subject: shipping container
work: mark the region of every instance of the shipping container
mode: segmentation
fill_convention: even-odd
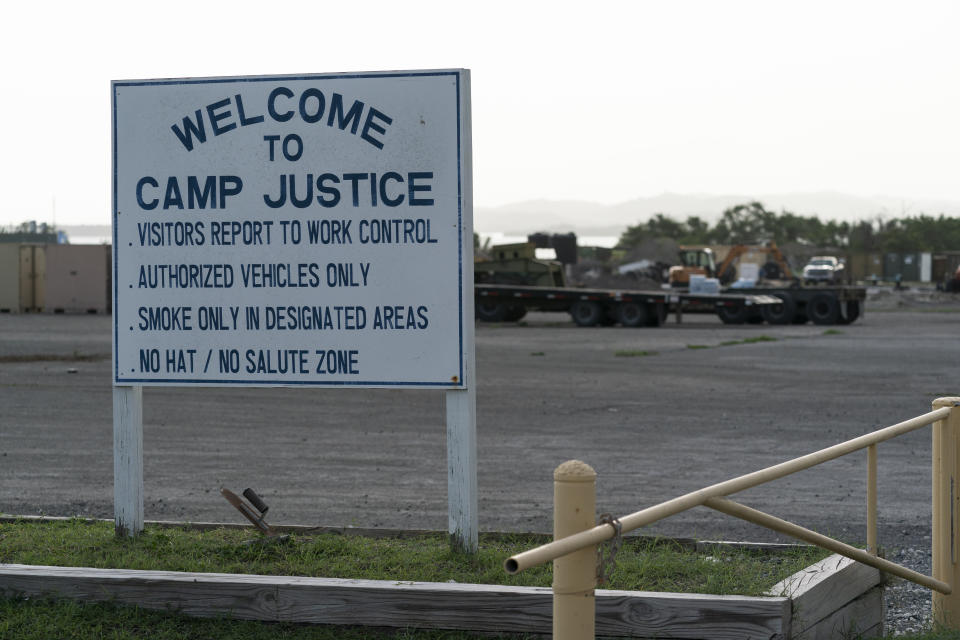
[[[40,244],[20,244],[19,248],[20,258],[19,284],[20,304],[20,312],[37,312],[42,310],[44,302],[45,285],[45,246]]]
[[[887,253],[884,257],[884,269],[883,274],[885,280],[893,282],[899,280],[905,282],[917,282],[921,281],[921,272],[922,258],[920,253]]]
[[[36,312],[42,309],[44,297],[44,279],[45,257],[44,244],[0,243],[0,312],[9,313]]]
[[[881,255],[877,253],[856,252],[848,255],[845,265],[846,277],[849,281],[854,282],[881,280],[883,279],[884,269],[883,259]]]
[[[46,250],[46,273],[44,311],[56,313],[108,313],[110,309],[109,275],[110,269],[110,245],[47,245]]]
[[[20,245],[15,243],[0,243],[0,313],[15,313],[20,311]]]
[[[952,279],[957,269],[960,268],[960,252],[947,252],[934,254],[932,258],[931,279],[934,282],[943,282],[949,279]]]

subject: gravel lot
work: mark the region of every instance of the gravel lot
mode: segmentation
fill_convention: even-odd
[[[482,530],[550,531],[552,468],[568,458],[584,459],[599,472],[598,509],[621,515],[702,487],[798,456],[929,411],[933,398],[959,395],[957,328],[960,308],[941,301],[907,307],[884,300],[852,326],[725,326],[713,317],[684,315],[684,323],[655,329],[577,328],[559,314],[530,314],[522,325],[478,326],[477,339],[480,524]],[[149,388],[144,391],[145,511],[147,519],[242,521],[218,493],[218,487],[255,487],[271,507],[271,521],[280,524],[446,529],[446,501],[443,392],[413,390]],[[0,315],[0,513],[112,517],[112,428],[109,316]],[[854,543],[864,540],[866,457],[862,452],[738,495],[738,501]],[[880,540],[891,558],[929,573],[930,431],[925,429],[880,445]],[[649,527],[644,533],[731,540],[777,540],[769,531],[699,508]],[[891,590],[890,627],[902,630],[919,623],[926,593],[900,588]],[[762,335],[772,340],[742,343]]]

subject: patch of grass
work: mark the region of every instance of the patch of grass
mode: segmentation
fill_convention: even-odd
[[[545,352],[541,351],[537,351],[539,352],[532,352],[531,351],[530,356],[545,356]]]
[[[688,349],[706,349],[716,347],[721,347],[770,342],[775,342],[779,339],[765,335],[759,335],[737,340],[733,340],[723,341],[716,345],[704,345],[688,344],[686,345]]]
[[[476,557],[451,552],[446,534],[404,538],[369,538],[336,534],[292,535],[286,543],[243,544],[255,535],[249,530],[223,529],[199,531],[177,528],[148,527],[138,539],[115,538],[112,523],[75,520],[61,522],[0,524],[0,563],[203,572],[214,572],[390,580],[539,586],[550,587],[552,580],[551,563],[510,576],[501,567],[507,557],[546,542],[543,536],[527,535],[483,537]],[[674,543],[654,542],[649,539],[628,537],[624,539],[608,589],[679,591],[718,594],[761,595],[776,582],[826,556],[826,552],[808,547],[773,555],[742,549],[727,549],[698,553]]]
[[[719,346],[732,346],[737,345],[770,342],[776,342],[777,338],[765,335],[760,335],[738,340],[734,340],[721,342]]]
[[[615,352],[615,357],[644,357],[656,355],[659,353],[656,351],[644,350],[620,350]]]
[[[834,329],[828,329],[824,331],[822,335],[826,336],[833,335],[842,335],[844,332],[840,330]]]
[[[781,554],[772,555],[763,552],[740,549],[717,549],[695,553],[674,543],[667,542],[652,546],[649,541],[627,539],[617,557],[616,567],[607,588],[618,589],[705,593],[719,595],[735,594],[761,596],[772,586],[784,578],[828,555],[826,551],[814,548],[801,548]],[[627,557],[621,557],[625,550],[629,550]]]

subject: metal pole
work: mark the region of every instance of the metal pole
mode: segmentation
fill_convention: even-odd
[[[871,554],[876,556],[878,552],[877,518],[878,520],[877,499],[877,445],[873,444],[868,447],[867,500],[867,551]]]
[[[881,570],[906,579],[936,591],[949,593],[952,589],[949,585],[881,558],[862,550],[840,542],[818,533],[730,500],[718,497],[706,500],[705,505],[716,510],[788,535],[845,556]]]
[[[957,485],[960,440],[960,397],[944,397],[932,402],[935,409],[950,408],[948,416],[935,423],[933,433],[933,506],[932,561],[933,577],[954,586],[960,584],[960,564],[958,560],[957,537],[958,531],[957,520],[960,513],[960,497]],[[954,593],[947,595],[934,592],[932,596],[932,616],[935,624],[947,629],[960,630],[960,589],[955,589]]]
[[[923,427],[942,419],[950,414],[948,407],[940,409],[821,450],[810,454],[701,489],[620,518],[621,532],[625,533],[703,504],[709,498],[727,496],[786,476],[812,467]],[[616,532],[612,525],[602,524],[562,540],[557,540],[511,557],[505,563],[505,570],[511,575],[587,546],[594,546],[613,537]]]
[[[587,547],[573,553],[556,558],[553,565],[553,639],[558,640],[584,640],[595,638],[595,595],[597,564],[596,547]],[[555,541],[591,528],[595,525],[596,473],[587,463],[572,459],[560,465],[554,470],[554,535]]]

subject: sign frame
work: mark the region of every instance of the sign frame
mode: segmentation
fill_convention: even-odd
[[[120,80],[112,82],[113,182],[112,188],[113,208],[113,307],[114,311],[113,338],[114,347],[113,370],[113,384],[120,385],[176,386],[181,384],[193,386],[306,386],[335,387],[340,386],[382,388],[465,388],[468,384],[466,353],[467,327],[473,324],[472,301],[473,270],[472,257],[472,164],[470,160],[471,139],[469,71],[452,69],[448,70],[426,70],[356,73],[306,74],[167,79],[145,80]],[[299,377],[270,375],[263,376],[252,373],[243,378],[244,370],[250,370],[252,361],[243,361],[246,368],[237,373],[223,375],[222,362],[220,376],[208,374],[208,369],[216,366],[216,358],[210,358],[216,354],[217,346],[208,341],[221,337],[201,335],[195,331],[190,343],[174,342],[173,346],[180,349],[167,349],[168,357],[166,368],[170,370],[169,355],[170,351],[178,351],[183,359],[185,345],[198,348],[190,350],[190,374],[177,373],[165,375],[152,372],[143,373],[144,354],[140,353],[140,371],[136,371],[134,350],[144,344],[145,339],[139,336],[131,337],[140,326],[135,326],[136,319],[130,317],[130,304],[126,301],[140,291],[133,284],[129,284],[130,293],[123,287],[128,282],[123,278],[130,278],[127,267],[131,263],[136,263],[139,255],[145,251],[130,241],[130,230],[135,222],[126,222],[132,215],[123,216],[121,208],[126,209],[130,199],[130,194],[121,195],[120,189],[129,190],[131,185],[122,183],[118,166],[122,160],[124,141],[124,132],[118,124],[118,94],[122,91],[157,88],[167,88],[185,90],[201,87],[217,86],[223,88],[222,95],[229,95],[240,88],[279,83],[294,85],[298,83],[316,83],[323,88],[325,82],[334,87],[343,82],[401,82],[421,79],[425,82],[453,80],[455,84],[452,98],[456,103],[442,105],[442,109],[455,113],[456,150],[451,150],[450,156],[455,156],[456,168],[455,183],[456,193],[452,194],[455,200],[457,223],[453,239],[456,244],[456,265],[452,264],[454,256],[445,254],[449,261],[439,265],[432,265],[431,273],[439,273],[448,268],[456,268],[456,307],[458,315],[456,319],[456,346],[450,336],[439,343],[434,338],[429,345],[427,338],[421,338],[416,360],[445,357],[457,359],[441,371],[413,374],[408,377],[398,374],[383,374],[375,363],[372,368],[368,366],[356,377],[346,375],[320,376],[303,375]],[[435,332],[440,325],[451,326],[449,313],[444,306],[454,307],[454,302],[444,300],[443,304],[430,305],[429,313],[443,314],[439,322],[433,322],[428,331]],[[244,290],[236,308],[257,306],[266,298],[262,295],[256,296],[248,290]],[[288,336],[262,332],[257,335],[259,342],[266,342],[266,349],[260,348],[261,364],[264,350],[270,355],[270,349],[274,344],[269,340],[287,340]],[[377,339],[383,344],[382,336],[367,332],[360,339],[368,342]],[[168,290],[164,294],[177,300],[189,294]],[[413,338],[409,335],[391,336],[391,345],[401,343],[400,338],[408,340]],[[381,367],[383,362],[397,362],[399,358],[382,356],[379,361]],[[152,349],[159,370],[161,349]],[[209,120],[218,114],[208,105],[208,129],[211,125]],[[309,374],[316,361],[310,361],[302,373]],[[363,252],[355,251],[355,244],[345,253],[352,255]],[[316,354],[308,353],[309,358],[321,357],[319,349]],[[356,206],[357,186],[354,182],[354,206]],[[306,362],[302,354],[307,353],[309,349],[300,349],[302,362]],[[380,353],[379,349],[369,348],[368,353]],[[198,108],[197,117],[202,126],[201,112]],[[434,223],[441,217],[434,210]],[[229,105],[221,108],[220,115],[229,109]],[[167,138],[172,139],[173,135],[166,130]],[[235,317],[234,329],[240,328]],[[449,163],[452,158],[448,156],[443,161]],[[444,294],[452,293],[449,288],[444,290]],[[350,336],[355,339],[362,331]],[[130,324],[130,334],[124,329]],[[243,114],[242,102],[238,111]],[[428,307],[422,306],[418,308],[426,311]],[[238,353],[244,354],[242,345]],[[183,129],[187,130],[185,117]],[[338,335],[335,340],[345,340]],[[420,267],[421,274],[426,267]],[[204,371],[197,374],[202,366]],[[241,96],[237,93],[237,103]],[[444,135],[451,136],[448,130]],[[449,187],[448,183],[440,187]],[[292,214],[287,208],[287,215]],[[164,340],[168,335],[161,335]],[[198,99],[197,104],[203,105]],[[377,120],[372,125],[377,126]],[[266,335],[266,340],[260,337]],[[320,368],[317,364],[317,374]],[[330,110],[332,119],[332,105]],[[430,222],[428,218],[427,230]]]

